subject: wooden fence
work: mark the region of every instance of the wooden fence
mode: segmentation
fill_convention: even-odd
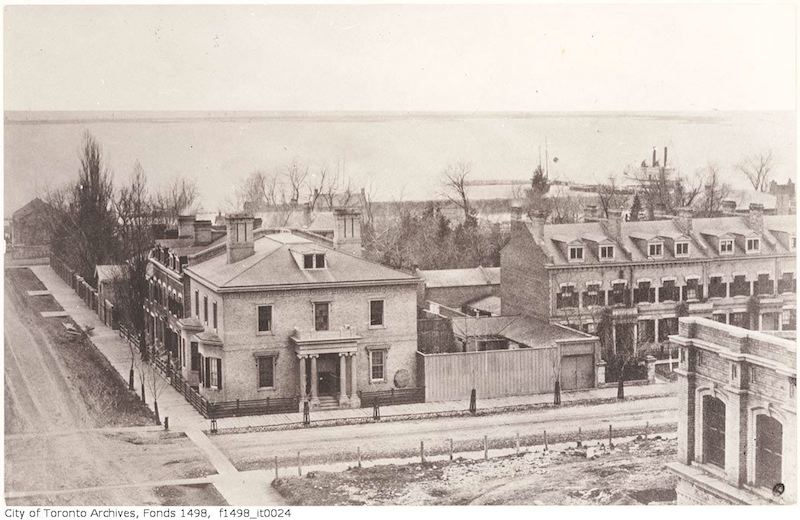
[[[385,391],[364,392],[358,391],[362,408],[371,407],[376,404],[380,406],[409,404],[425,402],[425,387],[411,388],[393,389]]]
[[[545,348],[486,351],[439,354],[427,354],[417,353],[421,380],[424,384],[425,392],[425,401],[439,401],[468,399],[473,387],[480,398],[488,398],[543,393],[552,391],[554,382],[554,367],[559,367],[557,347]]]

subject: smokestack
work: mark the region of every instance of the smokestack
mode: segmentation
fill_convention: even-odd
[[[654,146],[652,153],[652,165],[654,168],[657,164],[657,152],[655,147]]]
[[[664,153],[663,158],[664,158],[663,163],[663,167],[666,168],[667,166],[667,159],[668,149],[665,145],[664,149]]]

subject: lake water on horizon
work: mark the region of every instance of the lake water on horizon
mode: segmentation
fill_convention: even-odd
[[[669,147],[669,163],[689,174],[711,161],[718,163],[730,183],[746,188],[746,181],[734,173],[733,165],[746,155],[772,149],[775,159],[774,178],[781,182],[796,177],[796,121],[792,112],[619,113],[463,114],[148,113],[6,113],[4,153],[4,213],[7,217],[49,184],[63,183],[77,176],[78,151],[83,131],[91,131],[102,145],[106,161],[118,181],[126,177],[138,159],[153,184],[159,185],[179,175],[197,178],[204,209],[214,211],[232,201],[236,182],[255,169],[278,170],[295,158],[310,165],[312,173],[324,165],[330,170],[344,167],[354,187],[371,186],[378,200],[416,200],[437,197],[441,192],[441,171],[449,162],[471,161],[474,179],[528,179],[547,143],[551,177],[582,182],[600,181],[648,158],[656,146],[660,158],[664,146]]]

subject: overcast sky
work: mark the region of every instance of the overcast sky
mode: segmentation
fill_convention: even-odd
[[[672,6],[643,5],[633,6],[343,6],[63,7],[11,6],[5,8],[5,110],[390,110],[394,111],[507,110],[795,110],[795,7],[791,5],[682,5]]]

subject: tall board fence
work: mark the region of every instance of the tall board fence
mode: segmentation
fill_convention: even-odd
[[[555,371],[559,365],[557,346],[544,348],[504,350],[452,353],[436,354],[425,354],[417,352],[421,382],[425,388],[425,401],[439,401],[468,399],[473,388],[481,398],[489,398],[542,393],[552,391],[554,382]]]

